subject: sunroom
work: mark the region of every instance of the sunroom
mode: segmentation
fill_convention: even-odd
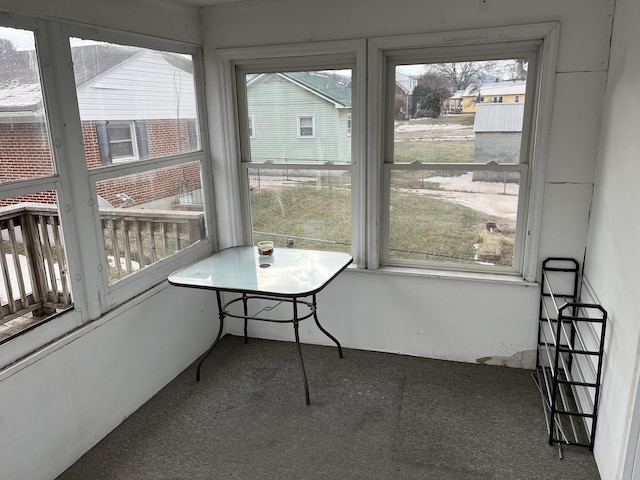
[[[410,1],[148,0],[84,1],[0,0],[0,224],[4,251],[0,319],[0,424],[2,479],[54,479],[201,356],[212,343],[218,328],[218,305],[211,291],[170,286],[168,274],[224,249],[270,240],[279,248],[344,252],[354,261],[318,295],[318,312],[324,325],[347,349],[534,371],[536,361],[543,260],[550,257],[573,258],[579,266],[580,302],[600,304],[608,313],[593,456],[601,479],[635,479],[640,423],[638,368],[640,328],[635,320],[633,298],[640,287],[638,243],[638,181],[640,44],[634,35],[640,11],[636,1],[505,2],[466,0],[446,3]],[[256,321],[250,328],[250,337],[291,342],[292,330]],[[334,343],[310,322],[300,324],[302,344],[330,346]],[[242,337],[242,323],[229,321],[223,334]]]

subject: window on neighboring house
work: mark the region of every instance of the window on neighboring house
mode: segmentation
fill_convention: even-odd
[[[49,319],[53,314],[72,307],[71,287],[58,207],[58,179],[54,176],[58,171],[50,142],[51,132],[44,99],[48,92],[43,92],[34,33],[25,29],[0,27],[0,41],[5,49],[2,54],[3,62],[0,85],[0,197],[0,241],[3,253],[0,257],[0,267],[4,273],[0,277],[0,343],[4,343],[15,335]],[[13,43],[20,40],[20,49]]]
[[[502,103],[503,101],[503,97],[501,96],[494,96],[492,100],[493,103]]]
[[[514,101],[515,103],[519,103],[520,101],[520,95],[515,95],[514,97]]]
[[[97,193],[107,207],[101,210],[101,217],[108,283],[113,284],[198,242],[205,238],[201,162],[191,154],[200,150],[196,92],[191,55],[181,54],[103,42],[91,44],[80,38],[72,40],[78,104],[85,134],[85,150],[91,178]],[[138,167],[137,173],[124,175],[116,168],[119,161],[152,161]],[[88,126],[96,125],[96,140],[90,133]],[[189,218],[179,209],[191,211]],[[100,162],[93,161],[99,152]]]
[[[315,137],[315,116],[297,116],[298,130],[298,138],[311,138]]]
[[[249,116],[247,120],[248,120],[248,134],[249,138],[255,138],[254,118],[253,116]]]
[[[248,128],[240,128],[241,152],[241,173],[250,215],[245,218],[246,234],[250,241],[273,240],[277,246],[352,252],[352,182],[354,178],[352,170],[351,137],[345,136],[343,130],[352,100],[350,65],[336,65],[336,69],[319,71],[307,70],[300,71],[278,70],[277,66],[265,61],[265,69],[237,70],[237,87],[239,98],[241,124],[251,125],[250,120],[253,116],[272,119],[261,127],[261,136],[251,138]],[[298,142],[291,135],[290,124],[297,122],[299,138],[315,138],[314,142]],[[315,122],[321,118],[325,127],[321,136],[315,132]],[[300,110],[315,113],[307,115],[297,115]]]
[[[138,140],[136,136],[136,131],[141,126],[136,127],[133,122],[125,122],[110,121],[96,124],[96,131],[100,152],[101,163],[106,165],[114,162],[134,160],[139,158]],[[146,142],[142,147],[146,150]],[[144,122],[140,122],[143,128],[144,128]]]
[[[348,114],[347,117],[347,135],[351,135],[352,133],[352,118],[351,114]]]

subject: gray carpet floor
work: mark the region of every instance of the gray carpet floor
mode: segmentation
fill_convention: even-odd
[[[302,345],[312,404],[306,405],[294,343],[251,339],[245,345],[241,337],[225,336],[203,366],[201,382],[195,383],[195,364],[188,368],[72,466],[57,480],[264,479],[370,479],[473,480],[585,480],[600,479],[592,454],[584,447],[563,447],[563,459],[559,459],[557,447],[549,447],[540,396],[530,371],[347,349],[339,360],[336,347]]]

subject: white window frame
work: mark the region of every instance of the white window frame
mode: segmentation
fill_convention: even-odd
[[[542,213],[542,202],[552,104],[559,29],[558,22],[540,24],[428,34],[373,38],[368,41],[368,156],[377,160],[377,168],[371,169],[368,176],[367,261],[369,268],[377,268],[388,262],[388,246],[389,212],[388,186],[393,159],[389,157],[389,142],[393,139],[392,116],[393,79],[388,67],[403,59],[406,63],[443,62],[456,61],[455,54],[465,59],[484,58],[489,50],[494,57],[501,50],[508,59],[511,46],[516,41],[519,48],[529,45],[536,50],[538,65],[526,105],[536,110],[525,117],[532,123],[523,125],[523,137],[532,132],[531,137],[523,141],[528,147],[522,151],[522,163],[514,166],[521,169],[525,164],[525,179],[520,186],[517,235],[519,243],[514,254],[514,266],[509,271],[461,266],[435,265],[420,261],[419,267],[446,270],[457,270],[471,274],[487,272],[506,273],[521,276],[526,281],[535,281],[537,272],[539,236]],[[381,228],[376,228],[378,218]],[[391,262],[397,266],[403,262]]]
[[[134,121],[109,121],[107,124],[107,131],[110,146],[116,143],[131,143],[132,147],[132,155],[126,156],[117,156],[111,155],[113,163],[135,160],[139,159],[138,145]],[[127,126],[129,130],[130,135],[128,140],[113,140],[109,133],[109,127],[119,127],[121,126]]]
[[[188,163],[196,161],[200,163],[202,188],[205,201],[205,227],[207,234],[203,240],[189,247],[126,277],[109,286],[106,266],[96,268],[99,284],[103,285],[103,289],[100,293],[103,304],[103,310],[107,311],[165,280],[169,273],[198,259],[206,252],[210,252],[214,246],[214,224],[212,198],[213,187],[211,182],[212,174],[209,150],[208,135],[202,133],[206,131],[206,108],[204,100],[204,90],[202,53],[200,47],[179,42],[81,26],[73,24],[68,29],[68,36],[91,40],[139,47],[191,55],[193,62],[201,143],[199,150],[182,154],[151,158],[134,161],[115,161],[110,165],[88,170],[87,176],[92,197],[96,198],[96,183],[125,176]],[[104,241],[96,204],[95,216],[92,220],[95,229],[96,245],[101,252],[99,258],[104,264]],[[77,111],[77,102],[74,90],[73,104]]]
[[[345,67],[353,68],[352,84],[352,114],[354,119],[351,164],[337,165],[313,165],[313,170],[347,170],[351,173],[352,251],[356,265],[365,268],[365,233],[364,216],[358,213],[365,211],[364,184],[364,176],[366,171],[364,142],[365,136],[365,121],[366,79],[364,74],[366,58],[366,40],[348,40],[342,41],[229,49],[221,49],[216,52],[222,91],[221,120],[227,124],[238,125],[234,132],[230,132],[223,146],[226,158],[236,158],[236,162],[227,162],[220,166],[220,170],[225,172],[224,178],[220,178],[219,183],[226,191],[223,201],[217,204],[218,210],[225,210],[232,227],[220,241],[224,245],[246,244],[251,241],[251,219],[248,177],[248,168],[264,167],[264,164],[252,164],[248,142],[241,142],[237,132],[246,132],[246,116],[238,113],[246,110],[241,92],[246,84],[240,80],[244,72],[253,71],[268,72],[302,70],[324,70]],[[301,164],[297,166],[288,163],[283,165],[273,164],[270,168],[311,169],[309,165]]]
[[[45,105],[56,171],[55,175],[0,186],[0,192],[4,198],[46,190],[56,190],[71,282],[74,309],[4,344],[0,356],[1,365],[16,359],[76,328],[99,317],[166,280],[169,273],[188,264],[209,253],[215,248],[212,172],[209,151],[204,99],[204,87],[201,49],[196,45],[105,29],[81,26],[77,24],[16,15],[1,18],[1,26],[31,30],[35,33]],[[77,140],[83,133],[77,101],[73,71],[67,67],[73,64],[69,37],[78,37],[192,55],[199,113],[201,149],[195,152],[133,162],[122,162],[89,170],[85,162],[77,161],[85,158],[84,145]],[[109,287],[95,184],[98,181],[186,163],[200,161],[206,214],[205,226],[208,237],[196,244]],[[84,203],[80,204],[78,199],[96,199]]]
[[[297,138],[302,139],[310,139],[315,138],[316,134],[315,119],[315,115],[297,115]],[[302,121],[307,119],[311,119],[311,126],[302,125]],[[303,129],[308,129],[311,128],[311,134],[307,135],[303,133]]]

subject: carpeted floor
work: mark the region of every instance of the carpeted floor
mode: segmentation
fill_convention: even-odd
[[[312,404],[306,406],[294,343],[250,339],[246,346],[240,337],[225,336],[203,366],[201,382],[196,383],[195,364],[191,366],[57,479],[61,480],[262,479],[332,479],[509,480],[541,479],[550,480],[593,480],[600,478],[592,455],[585,447],[563,447],[563,459],[558,459],[558,448],[547,445],[545,421],[539,393],[529,371],[451,362],[347,349],[339,360],[336,348],[302,345]]]

